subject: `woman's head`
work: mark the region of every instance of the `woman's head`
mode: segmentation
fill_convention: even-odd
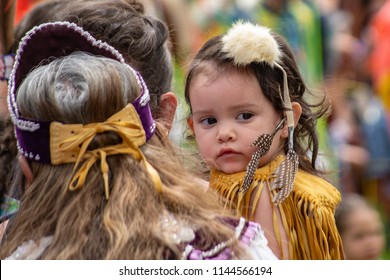
[[[44,121],[57,121],[63,123],[73,124],[80,123],[85,124],[105,121],[109,117],[123,108],[140,94],[140,88],[133,74],[121,63],[109,58],[92,56],[81,52],[76,52],[68,56],[39,67],[30,73],[28,78],[19,87],[17,95],[17,105],[21,116],[32,119]]]
[[[296,125],[294,133],[294,149],[298,154],[300,158],[300,165],[308,171],[315,172],[315,163],[318,151],[318,138],[316,132],[316,122],[318,118],[326,113],[328,108],[322,104],[323,99],[315,101],[314,96],[306,96],[307,89],[304,81],[300,73],[291,49],[282,37],[274,33],[270,32],[271,38],[269,36],[262,40],[245,43],[252,40],[235,40],[233,46],[227,47],[226,38],[227,35],[221,35],[213,38],[204,44],[195,57],[189,69],[186,81],[185,96],[187,102],[191,109],[191,87],[198,76],[212,69],[216,75],[223,75],[229,71],[245,72],[250,76],[254,76],[260,87],[260,91],[271,104],[281,119],[292,109],[295,115],[293,121]],[[292,104],[290,107],[283,94],[284,88],[284,73],[285,71],[288,85],[288,96]],[[308,162],[306,157],[310,151],[312,154],[312,163]],[[296,114],[294,106],[300,107],[302,111],[300,117],[298,111]],[[287,140],[284,148],[287,153]],[[249,28],[260,28],[254,25]]]
[[[139,151],[139,147],[152,137],[156,127],[149,108],[149,92],[141,75],[127,64],[119,52],[107,43],[97,40],[79,26],[69,22],[56,22],[39,25],[25,35],[17,52],[15,64],[10,79],[8,101],[11,118],[14,123],[18,149],[21,155],[31,161],[46,164],[56,165],[68,163],[76,163],[75,169],[80,161],[87,160],[88,164],[82,174],[77,173],[76,187],[83,183],[90,167],[99,157],[102,162],[102,171],[106,177],[108,169],[105,163],[106,155],[131,154],[141,161],[145,159]],[[116,134],[120,138],[111,150],[106,148],[107,144],[95,151],[95,139],[107,134]],[[125,145],[130,145],[131,149],[126,149]],[[106,189],[108,184],[105,177]]]

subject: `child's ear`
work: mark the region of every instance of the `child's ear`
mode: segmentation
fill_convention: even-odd
[[[187,123],[192,132],[194,133],[193,121],[192,117],[188,117],[187,119]]]
[[[302,108],[300,104],[296,102],[292,102],[291,105],[292,105],[294,120],[294,125],[297,126],[299,120],[302,112]]]
[[[19,164],[24,175],[26,179],[26,188],[31,185],[31,184],[33,181],[33,175],[31,169],[27,160],[24,156],[20,155],[18,158]]]
[[[296,102],[292,102],[292,106],[294,122],[294,126],[296,126],[297,125],[302,112],[302,108],[300,104]],[[282,133],[283,134],[281,134],[283,138],[287,138],[288,136],[288,128],[287,121],[286,121],[283,128]]]

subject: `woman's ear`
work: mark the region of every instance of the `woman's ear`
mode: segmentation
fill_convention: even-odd
[[[294,120],[294,126],[297,126],[299,120],[302,112],[302,108],[300,104],[297,102],[292,102],[291,105],[292,105]]]
[[[170,131],[172,127],[177,106],[178,101],[174,93],[172,92],[167,92],[162,95],[160,101],[160,109],[159,107],[160,116],[164,123],[167,130]]]
[[[18,158],[19,164],[24,175],[26,179],[26,188],[30,186],[33,181],[33,175],[31,169],[27,160],[24,156],[20,155]]]

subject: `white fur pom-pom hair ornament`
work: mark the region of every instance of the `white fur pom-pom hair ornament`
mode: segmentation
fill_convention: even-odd
[[[287,198],[293,188],[294,181],[298,170],[299,158],[293,149],[294,120],[288,85],[287,74],[280,64],[282,54],[276,41],[269,28],[248,22],[237,21],[222,38],[223,45],[222,49],[233,62],[238,66],[245,66],[254,63],[266,63],[281,70],[283,74],[283,94],[279,91],[280,96],[286,110],[286,116],[288,128],[288,152],[285,159],[275,171],[276,178],[271,187],[271,191],[279,190],[273,198],[273,202],[277,205]],[[280,128],[279,125],[274,133],[261,135],[252,143],[259,148],[252,156],[252,158],[247,167],[243,184],[240,190],[241,194],[245,193],[252,183],[255,171],[257,168],[261,157],[267,153],[272,143],[272,139],[276,132]]]
[[[228,57],[232,58],[235,64],[240,66],[244,66],[254,62],[266,62],[270,65],[273,66],[275,62],[278,62],[281,54],[277,43],[271,34],[270,29],[262,26],[251,24],[253,23],[239,21],[233,25],[231,29],[222,37],[223,46],[222,50],[228,54]]]

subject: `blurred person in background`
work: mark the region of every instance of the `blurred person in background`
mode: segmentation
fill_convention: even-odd
[[[380,12],[382,0],[341,0],[335,2],[334,6],[327,10],[323,10],[326,35],[329,40],[327,61],[325,71],[326,86],[332,98],[333,111],[329,124],[329,130],[335,151],[340,163],[340,190],[343,194],[352,193],[357,193],[375,201],[385,210],[386,219],[390,218],[390,144],[388,114],[388,110],[375,85],[375,72],[372,67],[372,60],[377,51],[381,49],[382,43],[379,39],[378,33],[373,27]]]
[[[355,193],[351,193],[344,196],[341,203],[336,210],[335,216],[338,229],[343,243],[345,258],[347,260],[378,260],[384,257],[386,240],[383,222],[379,211],[374,205],[361,195]]]

